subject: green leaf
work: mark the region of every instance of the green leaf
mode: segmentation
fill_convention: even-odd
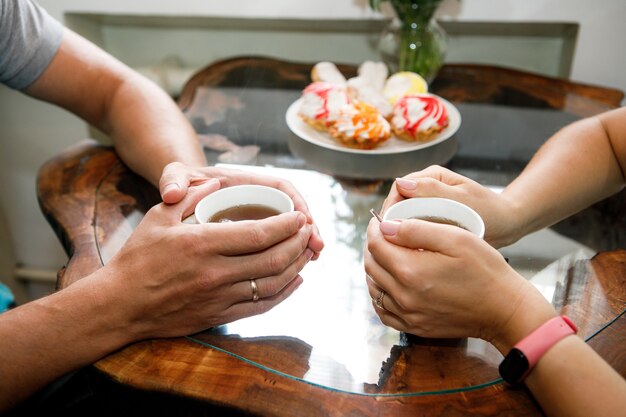
[[[380,5],[382,1],[387,1],[385,0],[369,0],[370,7],[374,10],[380,10]]]

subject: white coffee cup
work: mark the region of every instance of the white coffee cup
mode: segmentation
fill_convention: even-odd
[[[206,223],[216,214],[224,210],[234,207],[248,205],[255,205],[266,206],[280,213],[290,212],[294,210],[294,205],[292,199],[285,193],[275,188],[259,185],[239,185],[223,188],[206,196],[198,203],[195,209],[195,218],[197,223]]]
[[[469,207],[454,200],[442,198],[410,198],[396,203],[387,209],[383,216],[383,220],[393,220],[419,218],[433,218],[446,219],[456,223],[482,239],[484,236],[485,228],[483,220],[478,213]]]

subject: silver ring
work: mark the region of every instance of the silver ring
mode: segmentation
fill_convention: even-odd
[[[384,310],[385,310],[383,302],[384,302],[385,292],[384,290],[380,290],[380,291],[375,301],[376,306],[381,309]]]
[[[258,287],[255,280],[254,279],[250,279],[250,285],[252,293],[252,300],[253,302],[257,302],[259,299],[258,291]]]

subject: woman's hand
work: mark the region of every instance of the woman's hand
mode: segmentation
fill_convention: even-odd
[[[282,214],[258,221],[202,224],[186,224],[181,221],[192,213],[197,202],[205,195],[219,189],[219,181],[212,179],[190,187],[180,203],[172,205],[161,203],[150,210],[124,246],[93,278],[100,279],[98,287],[106,294],[113,295],[117,309],[121,311],[124,328],[133,330],[134,339],[150,337],[164,337],[184,335],[267,311],[288,297],[303,282],[299,273],[314,254],[307,246],[313,232],[313,226],[307,223],[305,215],[298,211]],[[254,302],[251,279],[255,280],[258,290],[259,300]]]
[[[274,177],[256,174],[240,170],[212,167],[192,167],[176,162],[166,165],[159,183],[159,188],[163,201],[168,204],[174,204],[180,201],[186,194],[189,188],[205,183],[213,178],[218,179],[222,187],[246,184],[253,184],[269,186],[281,190],[291,197],[294,202],[295,210],[302,212],[306,215],[308,223],[312,225],[313,231],[308,246],[313,252],[313,260],[317,259],[324,246],[323,241],[314,223],[305,200],[297,190],[289,181]]]
[[[403,199],[417,197],[440,197],[455,200],[472,208],[480,214],[486,225],[485,240],[495,247],[501,247],[515,242],[520,237],[516,224],[517,218],[514,204],[502,195],[486,188],[474,181],[440,166],[432,166],[421,171],[415,172],[396,180],[383,206],[383,213],[386,208]]]
[[[443,338],[454,337],[479,337],[492,342],[506,353],[510,347],[533,329],[536,323],[540,324],[556,314],[551,306],[531,284],[513,270],[496,250],[471,233],[458,227],[419,220],[387,221],[380,223],[373,218],[368,228],[365,262],[370,297],[374,300],[379,299],[381,290],[385,292],[382,302],[384,309],[375,308],[383,323],[399,330],[425,337]]]

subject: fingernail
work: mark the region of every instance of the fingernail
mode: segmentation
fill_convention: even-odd
[[[296,283],[296,285],[295,289],[297,289],[301,286],[304,281],[301,275],[297,275],[295,279],[299,279],[299,282]]]
[[[380,228],[381,232],[385,235],[390,236],[396,235],[400,226],[400,222],[396,221],[382,221],[384,222],[380,223]]]
[[[299,212],[298,221],[298,228],[302,228],[307,222],[306,216],[304,214],[300,213]]]
[[[311,259],[314,253],[311,249],[307,248],[304,254],[307,261]]]
[[[396,182],[398,186],[405,189],[412,190],[416,188],[417,184],[415,181],[402,178],[396,178]]]
[[[180,186],[176,183],[171,183],[167,185],[166,185],[163,190],[163,194],[167,194],[170,191],[175,190],[173,189],[179,190],[180,188]]]

